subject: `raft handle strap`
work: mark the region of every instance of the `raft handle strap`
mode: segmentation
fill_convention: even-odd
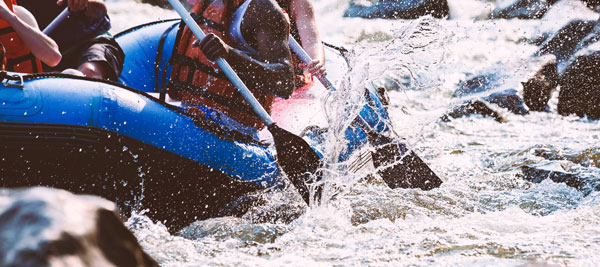
[[[2,81],[6,80],[5,84],[4,82],[4,87],[13,87],[17,88],[24,89],[24,79],[22,75],[14,74],[16,75],[10,75],[5,71],[1,71],[0,74],[0,81]],[[9,81],[17,81],[17,83],[12,83]]]
[[[163,90],[161,90],[160,85],[161,84],[162,84],[164,80],[164,76],[159,77],[160,73],[161,61],[162,61],[164,45],[168,36],[168,35],[174,27],[178,25],[179,24],[175,23],[174,24],[167,28],[167,29],[161,36],[158,46],[157,53],[155,59],[155,92],[158,93],[160,92],[160,97],[164,102],[165,97],[163,97]],[[167,68],[168,63],[166,63],[164,67]]]

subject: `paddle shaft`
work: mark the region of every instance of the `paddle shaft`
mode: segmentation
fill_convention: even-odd
[[[47,35],[48,35],[55,30],[55,28],[63,22],[70,14],[69,8],[67,6],[51,23],[47,25],[45,29],[42,32]]]
[[[253,95],[240,78],[233,70],[226,60],[222,58],[218,58],[216,62],[233,84],[247,101],[260,119],[268,126],[273,125],[273,121],[267,112]],[[199,40],[202,40],[206,35],[196,23],[181,3],[177,0],[168,0],[177,13],[181,16],[184,22]]]

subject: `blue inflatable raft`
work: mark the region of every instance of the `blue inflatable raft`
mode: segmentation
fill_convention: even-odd
[[[125,65],[118,83],[59,74],[25,74],[0,72],[0,180],[3,187],[19,187],[39,185],[56,187],[79,193],[95,194],[116,201],[126,214],[132,208],[148,208],[150,217],[176,229],[195,220],[217,216],[224,206],[245,194],[261,189],[281,185],[283,181],[270,144],[239,133],[225,132],[214,123],[186,114],[183,110],[160,99],[162,91],[170,73],[169,62],[179,24],[178,19],[142,25],[116,35],[117,40],[126,53]],[[380,118],[386,117],[376,92],[371,92],[371,106],[367,105],[361,113],[372,127],[385,130],[385,124],[378,123]],[[348,152],[366,142],[366,135],[357,129],[347,129]],[[382,108],[376,112],[372,105]]]

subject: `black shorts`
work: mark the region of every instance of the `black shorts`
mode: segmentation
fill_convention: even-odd
[[[122,49],[114,38],[103,36],[97,38],[91,39],[65,55],[58,66],[48,69],[51,71],[61,71],[69,68],[76,69],[85,62],[97,62],[101,64],[106,72],[109,80],[117,81],[123,67],[125,55]]]

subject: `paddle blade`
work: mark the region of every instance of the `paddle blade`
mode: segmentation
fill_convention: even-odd
[[[310,183],[311,178],[316,177],[315,182],[320,181],[321,177],[320,173],[317,173],[321,159],[305,140],[279,127],[275,123],[267,127],[273,136],[277,154],[278,162],[281,168],[289,178],[307,204],[310,202],[310,193],[307,184]],[[321,188],[318,186],[316,193],[317,198],[320,196]]]
[[[400,142],[381,134],[371,133],[377,135],[375,143],[379,144],[372,153],[373,164],[378,169],[378,173],[384,180],[387,185],[391,188],[419,188],[423,190],[430,190],[439,187],[443,182],[429,167],[421,158],[412,151],[410,151],[404,143]]]

